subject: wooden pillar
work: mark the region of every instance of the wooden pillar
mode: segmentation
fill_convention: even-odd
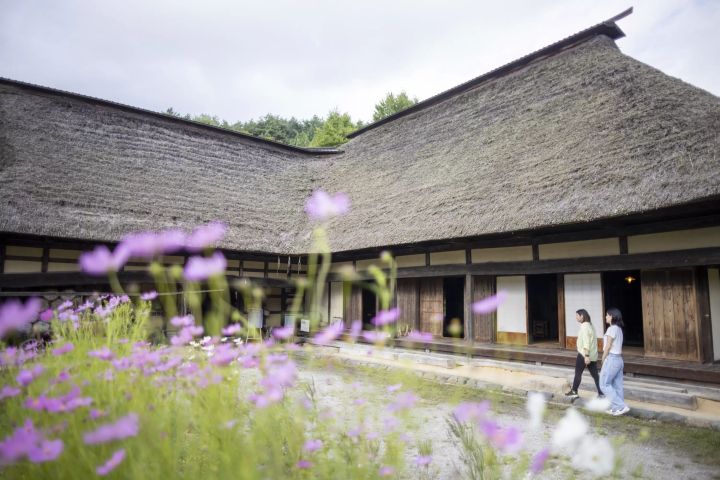
[[[468,344],[474,343],[474,335],[472,307],[473,276],[468,273],[465,275],[464,294],[464,327],[465,338]]]
[[[699,353],[699,360],[704,363],[713,361],[714,357],[711,319],[710,310],[710,303],[708,269],[705,267],[696,267],[695,272],[696,283],[698,325]]]
[[[566,329],[565,306],[564,283],[564,274],[557,274],[557,288],[558,332],[558,338],[561,348],[566,348]]]
[[[41,268],[41,272],[46,273],[48,272],[49,256],[49,248],[45,247],[42,252]]]

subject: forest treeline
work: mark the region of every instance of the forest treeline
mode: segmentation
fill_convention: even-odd
[[[326,117],[313,116],[309,119],[284,118],[278,115],[268,114],[262,117],[243,122],[239,121],[232,123],[211,114],[190,115],[177,113],[173,108],[168,108],[164,113],[170,115],[227,129],[291,145],[302,147],[329,147],[341,145],[346,142],[348,134],[362,127],[364,123],[360,120],[354,121],[348,113],[341,113],[336,109],[329,112]],[[375,105],[372,122],[374,122],[405,109],[417,103],[417,97],[410,98],[404,91],[397,95],[389,93]]]

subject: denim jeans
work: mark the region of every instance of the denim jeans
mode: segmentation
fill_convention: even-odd
[[[600,387],[602,391],[610,401],[612,410],[619,410],[625,407],[624,399],[623,380],[623,374],[624,362],[622,356],[617,354],[609,354],[602,366],[600,374]]]

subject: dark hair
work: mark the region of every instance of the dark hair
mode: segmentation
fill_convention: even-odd
[[[615,308],[616,307],[612,307],[607,309],[606,314],[611,316],[611,324],[616,325],[621,328],[624,328],[624,324],[622,314],[619,309]]]
[[[580,315],[582,317],[582,321],[583,323],[587,322],[591,322],[591,319],[589,313],[584,309],[580,309],[576,311],[576,314]]]

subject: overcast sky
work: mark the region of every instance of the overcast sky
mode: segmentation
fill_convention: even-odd
[[[325,114],[333,107],[366,121],[371,118],[374,104],[388,92],[404,90],[422,100],[617,14],[632,5],[636,11],[618,24],[628,36],[617,43],[624,53],[720,96],[720,1],[628,0],[583,1],[571,0],[541,0],[486,2],[475,0],[379,0],[348,1],[278,0],[253,1],[127,0],[110,2],[87,0],[0,0],[0,76],[75,92],[161,112],[171,106],[179,113],[211,113],[229,121],[246,120],[270,113],[301,118]]]

